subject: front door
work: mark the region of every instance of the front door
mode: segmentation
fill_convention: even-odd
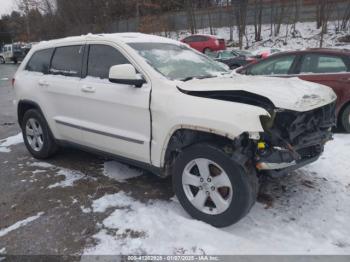
[[[150,151],[151,123],[149,105],[151,87],[150,83],[146,83],[140,88],[128,85],[112,83],[108,81],[109,70],[111,66],[121,64],[131,64],[122,53],[113,46],[101,44],[93,44],[88,46],[86,64],[86,77],[82,79],[79,85],[79,98],[77,102],[80,108],[80,123],[85,145],[96,149],[143,162],[149,163],[150,159]]]

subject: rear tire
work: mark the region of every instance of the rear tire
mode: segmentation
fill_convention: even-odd
[[[349,105],[345,107],[345,108],[342,112],[340,116],[340,122],[341,126],[344,130],[346,133],[350,133],[350,105]]]
[[[194,218],[203,221],[216,227],[224,227],[229,226],[237,222],[249,212],[256,200],[258,189],[258,179],[255,172],[248,172],[240,165],[233,161],[231,157],[219,148],[213,145],[205,143],[201,143],[189,147],[180,154],[175,161],[173,171],[173,187],[177,197],[185,210]],[[207,177],[205,174],[202,170],[207,170]]]
[[[58,147],[55,141],[46,121],[42,114],[36,109],[32,109],[27,111],[24,115],[22,123],[22,131],[25,144],[28,150],[35,158],[40,159],[45,159],[49,158],[54,155],[58,151]]]

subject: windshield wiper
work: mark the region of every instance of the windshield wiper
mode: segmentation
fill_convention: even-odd
[[[195,79],[200,79],[213,78],[218,76],[212,75],[204,75],[202,76],[193,76],[187,77],[183,79],[181,79],[179,80],[185,82],[187,81]]]

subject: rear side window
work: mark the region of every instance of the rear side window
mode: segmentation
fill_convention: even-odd
[[[97,77],[103,79],[109,79],[109,71],[111,67],[115,65],[126,64],[131,64],[119,51],[114,48],[110,46],[104,45],[90,45],[89,54],[87,76]]]
[[[44,74],[48,74],[49,73],[49,69],[50,61],[54,50],[53,48],[51,49],[47,49],[38,51],[34,53],[26,66],[25,70],[35,72],[40,72]]]
[[[190,36],[186,38],[185,37],[184,42],[187,43],[194,42],[194,36]]]
[[[80,77],[81,73],[82,61],[84,50],[84,46],[78,45],[80,46],[71,46],[61,47],[57,48],[54,54],[50,70],[50,73],[68,76]]]
[[[183,41],[187,43],[194,42],[204,42],[209,40],[209,38],[204,36],[191,36],[189,37],[188,37]]]
[[[281,75],[288,74],[293,64],[294,60],[296,56],[294,55],[290,55],[288,56],[284,56],[275,58],[271,58],[263,61],[257,64],[252,66],[248,73],[252,75]]]
[[[300,73],[334,73],[347,72],[348,70],[346,65],[342,58],[340,57],[328,55],[312,54],[307,54],[309,55],[305,55],[302,62],[301,67]]]

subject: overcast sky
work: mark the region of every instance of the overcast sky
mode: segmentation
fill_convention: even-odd
[[[8,14],[11,13],[11,12],[14,8],[16,4],[15,5],[15,0],[0,0],[0,16],[4,14]]]

